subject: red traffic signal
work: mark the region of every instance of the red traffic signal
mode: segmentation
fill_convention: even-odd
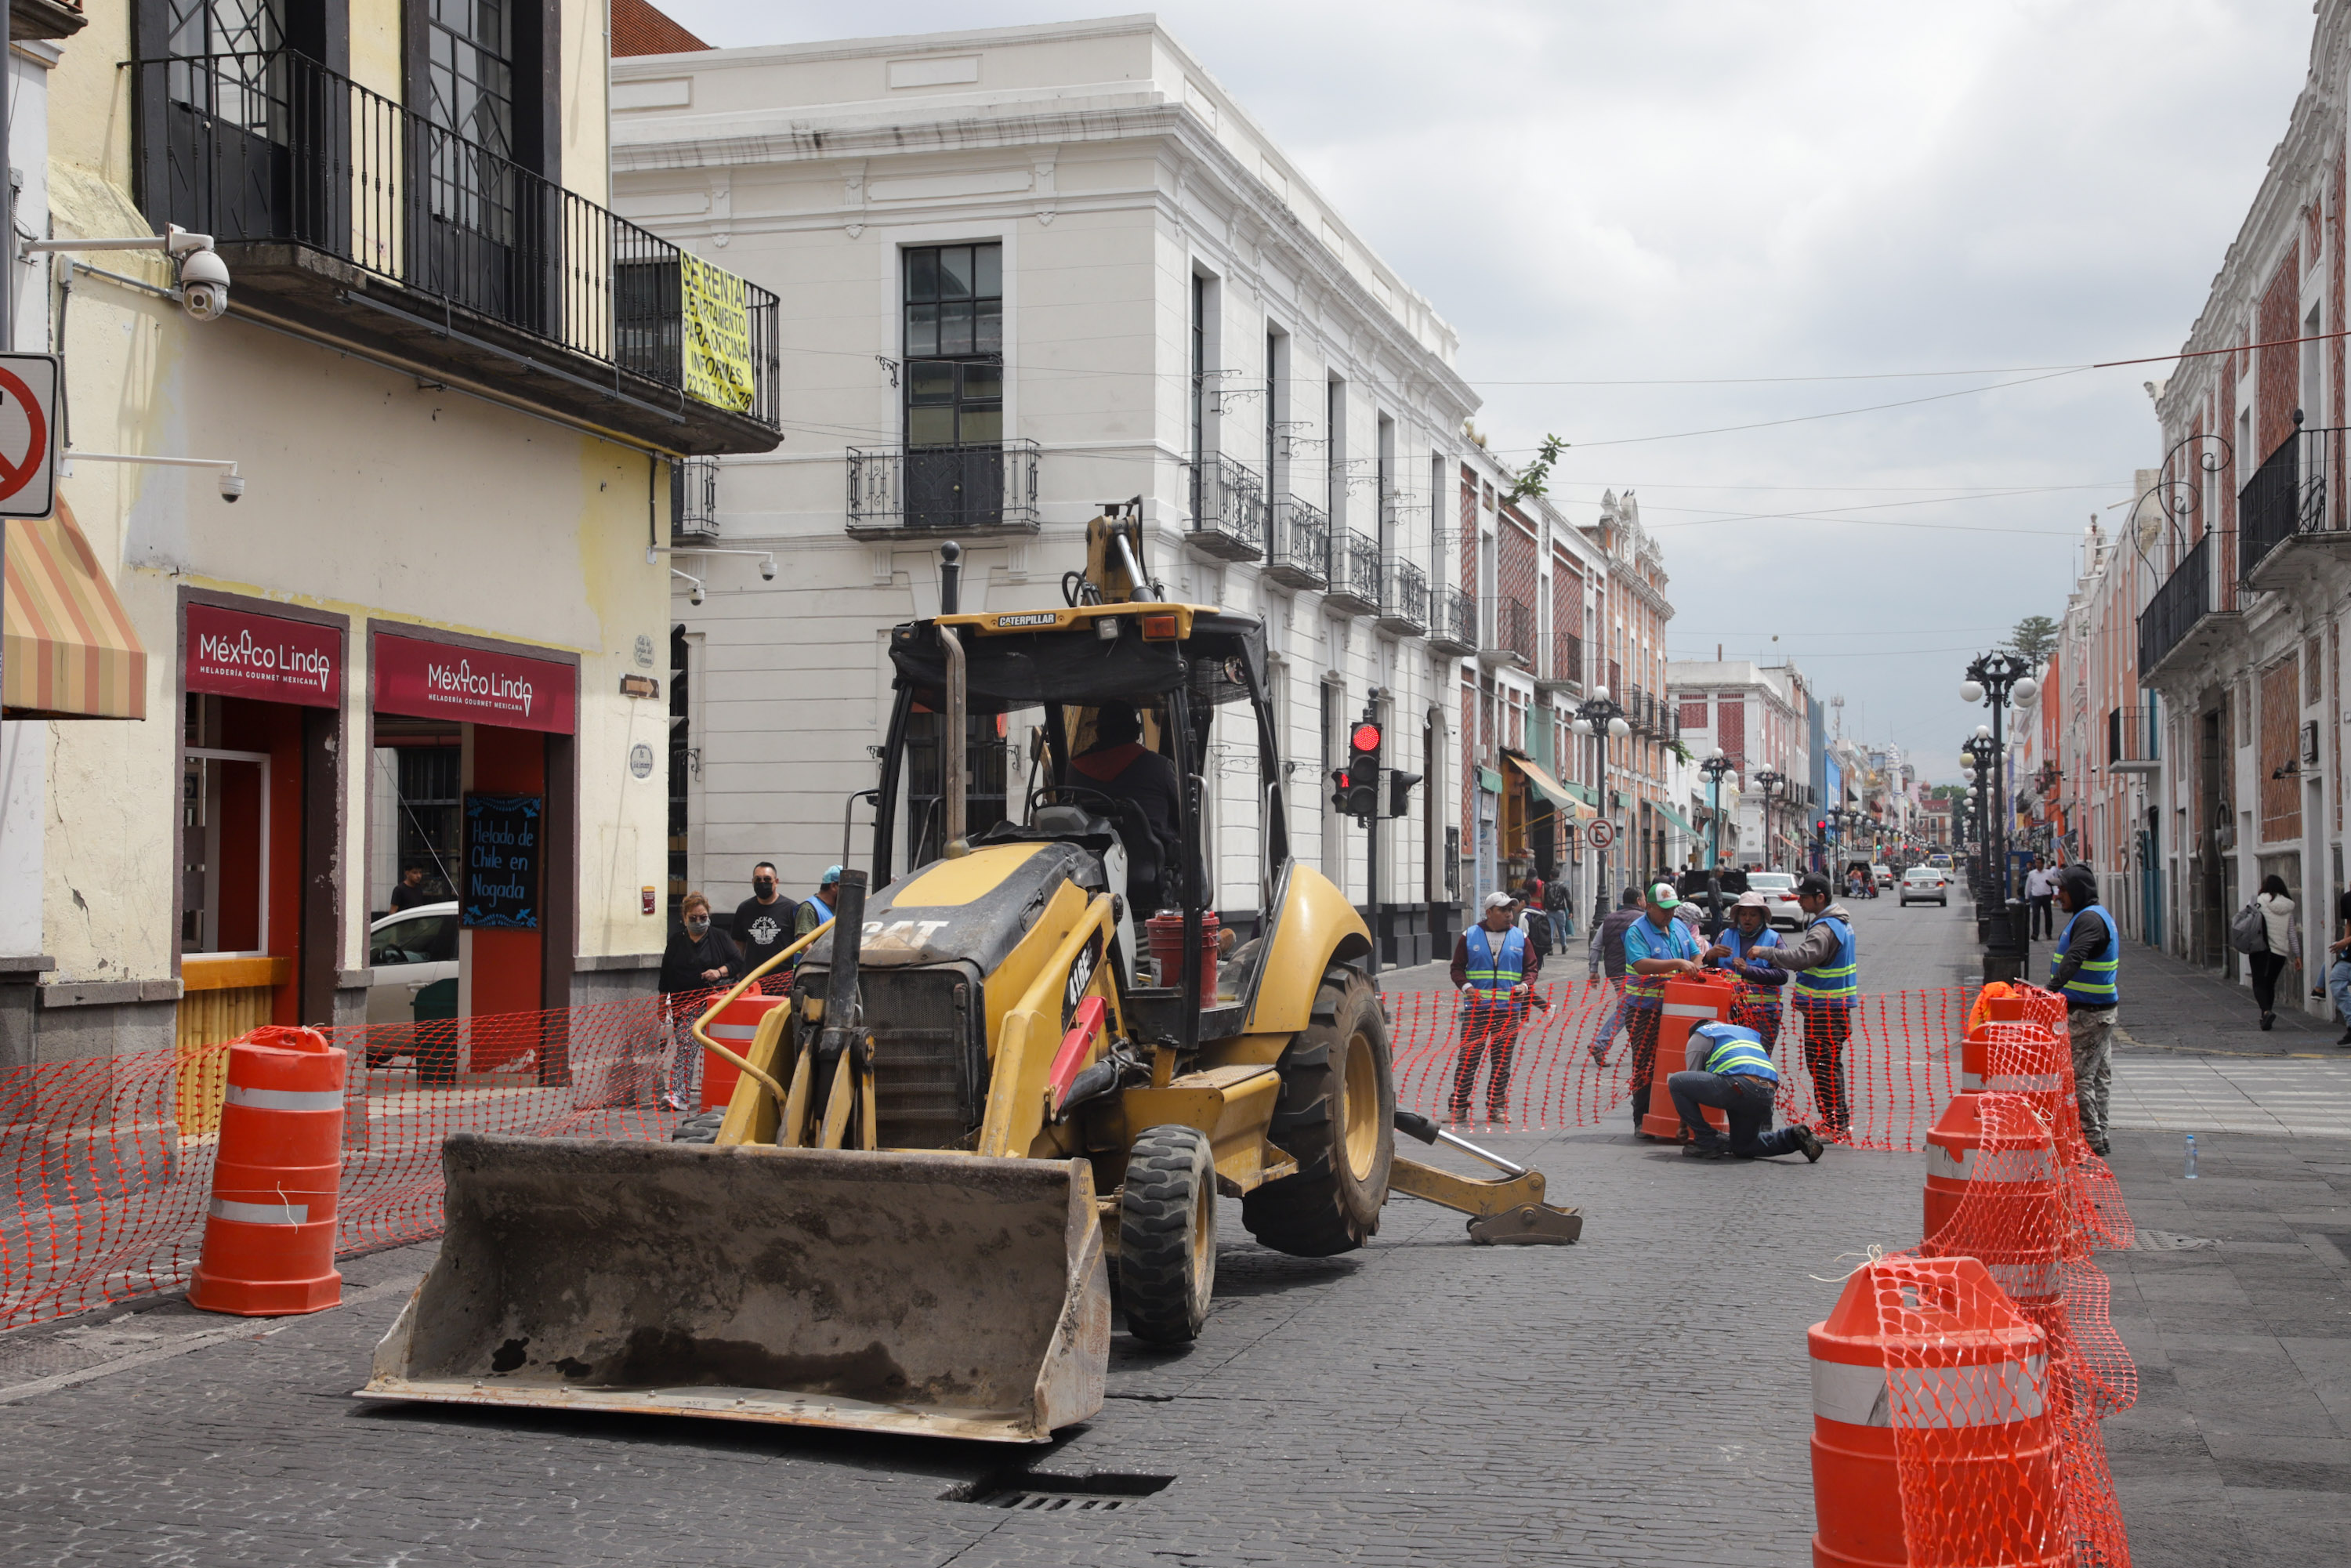
[[[1359,723],[1354,728],[1351,737],[1351,747],[1358,753],[1376,753],[1381,746],[1382,733],[1376,724],[1368,721]]]

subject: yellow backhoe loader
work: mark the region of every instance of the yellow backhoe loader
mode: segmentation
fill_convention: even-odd
[[[1396,1156],[1393,1133],[1450,1137],[1395,1108],[1385,1010],[1365,967],[1371,933],[1338,887],[1290,855],[1280,743],[1266,697],[1263,626],[1246,615],[1170,601],[1144,578],[1137,519],[1119,507],[1090,525],[1088,570],[1068,577],[1059,610],[955,613],[956,548],[946,546],[941,615],[893,630],[895,705],[883,754],[871,869],[844,872],[834,920],[774,960],[798,963],[789,1001],[770,1010],[741,1058],[695,1029],[742,1077],[725,1112],[686,1121],[669,1145],[457,1134],[445,1145],[446,1229],[439,1258],[379,1348],[363,1396],[675,1415],[1037,1442],[1102,1406],[1113,1293],[1137,1337],[1178,1343],[1201,1333],[1213,1292],[1219,1200],[1268,1248],[1320,1257],[1362,1247],[1395,1191],[1468,1212],[1477,1241],[1573,1241],[1581,1216],[1543,1204],[1543,1177],[1469,1147],[1503,1174],[1478,1181]],[[1209,925],[1214,894],[1203,816],[1212,756],[1255,749],[1259,934],[1220,960]],[[1004,819],[966,833],[967,727],[1012,712],[1036,721],[1029,789]],[[914,850],[896,865],[900,821]]]

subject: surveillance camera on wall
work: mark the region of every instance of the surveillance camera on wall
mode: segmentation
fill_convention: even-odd
[[[234,473],[224,472],[219,478],[219,490],[224,502],[235,504],[245,493],[246,482],[243,477]]]
[[[760,566],[760,572],[763,580],[772,581],[777,574],[778,567],[774,558],[768,557],[762,559]]]
[[[705,595],[702,584],[697,583],[690,590],[689,601],[693,606],[699,607],[705,603]]]
[[[182,303],[192,319],[200,321],[215,320],[225,314],[231,280],[228,270],[215,251],[204,248],[188,254],[181,265]]]

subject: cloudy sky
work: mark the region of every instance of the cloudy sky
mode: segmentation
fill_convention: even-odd
[[[2132,473],[2160,456],[2144,382],[2168,368],[2070,369],[2178,349],[2252,196],[2308,68],[2311,8],[2285,0],[1984,0],[1938,8],[1834,0],[1176,0],[1160,16],[1463,337],[1459,368],[1486,401],[1478,423],[1499,451],[1525,451],[1552,431],[1573,444],[1552,489],[1582,519],[1605,487],[1634,491],[1667,551],[1676,657],[1794,657],[1844,707],[1846,732],[1906,747],[1938,782],[1956,779],[1956,745],[1982,716],[1957,699],[1963,664],[2023,615],[2061,612],[2089,517],[2128,503]],[[1066,0],[665,0],[664,9],[719,47],[1040,22],[1117,12]]]

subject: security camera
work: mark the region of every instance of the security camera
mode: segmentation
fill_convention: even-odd
[[[760,566],[760,573],[764,580],[773,581],[778,570],[777,563],[773,557],[768,557],[762,559]]]
[[[219,478],[219,490],[224,502],[235,504],[245,493],[246,482],[243,477],[232,472],[224,472]]]
[[[227,268],[215,251],[202,248],[186,255],[181,267],[182,303],[192,319],[200,321],[215,320],[225,314],[231,278]]]
[[[690,590],[689,601],[692,606],[699,607],[704,604],[705,596],[704,587],[698,582]]]

